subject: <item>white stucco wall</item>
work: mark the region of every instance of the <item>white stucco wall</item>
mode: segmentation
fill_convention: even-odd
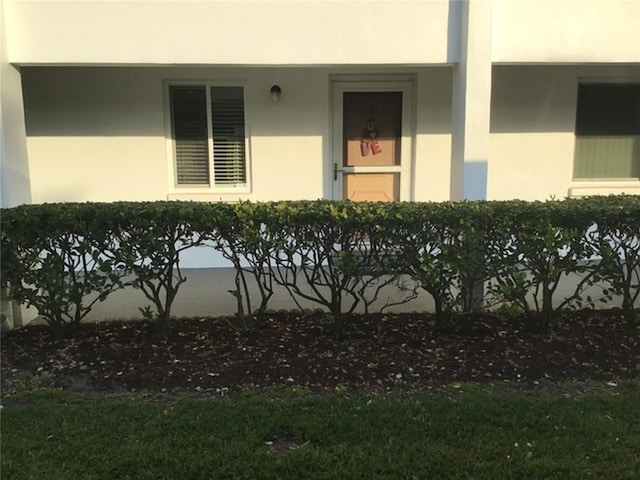
[[[433,0],[418,2],[410,0],[380,1],[317,1],[176,0],[162,1],[136,0],[55,0],[7,0],[11,24],[9,31],[11,39],[10,61],[17,63],[69,64],[80,63],[109,64],[196,64],[249,65],[405,64],[446,63],[455,61],[455,38],[451,41],[448,36],[455,33],[457,3],[446,0]]]
[[[360,73],[364,79],[369,70],[311,68],[23,68],[29,162],[33,202],[186,199],[215,201],[331,198],[330,167],[331,80],[338,73]],[[487,189],[487,198],[539,200],[591,193],[640,193],[640,182],[572,182],[577,87],[580,80],[640,81],[640,66],[494,66],[492,75],[491,118]],[[166,146],[165,81],[180,80],[240,81],[246,86],[247,132],[250,137],[251,192],[245,194],[178,194],[170,182],[171,159]],[[450,200],[452,96],[452,69],[445,67],[427,67],[418,69],[393,69],[398,73],[416,73],[414,161],[412,169],[412,200]],[[281,85],[283,92],[280,102],[272,103],[268,92],[271,84]]]
[[[6,24],[5,5],[0,1],[0,173],[0,207],[7,207],[30,202],[30,191],[24,113],[22,102],[23,97],[19,70],[8,62],[8,45],[6,35]]]
[[[459,61],[460,23],[460,0],[327,0],[294,1],[254,0],[5,0],[8,21],[9,61],[16,64],[124,64],[313,65],[450,64]],[[489,3],[492,10],[493,61],[499,63],[546,62],[610,62],[627,63],[640,61],[640,2],[636,0],[471,0],[476,3]]]
[[[576,105],[579,81],[600,81],[607,82],[640,81],[640,66],[631,66],[494,66],[493,71],[491,115],[490,154],[488,184],[488,199],[507,199],[542,200],[584,194],[588,192],[604,194],[613,193],[640,193],[640,181],[572,182],[574,154]]]
[[[636,0],[493,0],[493,63],[529,63],[548,62],[553,63],[608,62],[623,63],[640,62],[640,1]]]
[[[228,68],[77,68],[71,67],[25,68],[23,72],[28,149],[34,202],[187,199],[208,201],[250,199],[255,201],[330,198],[330,130],[331,114],[330,101],[331,79],[340,74],[361,75],[365,78],[368,70],[285,68],[234,69]],[[166,142],[165,91],[169,80],[233,81],[244,84],[248,134],[250,141],[251,191],[245,194],[228,193],[185,193],[174,188],[169,176],[172,160]],[[447,200],[451,141],[451,69],[444,67],[414,69],[416,94],[413,193],[414,200]],[[273,104],[268,91],[273,84],[282,86],[281,100]]]
[[[155,77],[150,71],[113,70],[111,75],[99,76],[95,70],[30,69],[23,68],[23,79],[28,146],[33,202],[111,200],[151,200],[166,199],[167,172],[165,166],[165,150],[160,133],[163,127],[162,90],[151,83]]]
[[[452,70],[448,68],[432,68],[423,70],[418,76],[416,102],[416,130],[414,164],[414,179],[412,183],[413,201],[437,201],[448,200],[450,196],[449,182],[451,167],[451,134]]]

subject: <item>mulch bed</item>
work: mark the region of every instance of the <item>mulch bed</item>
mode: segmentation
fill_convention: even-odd
[[[215,394],[253,389],[300,387],[313,392],[411,392],[459,382],[509,382],[520,385],[529,385],[596,380],[612,383],[640,377],[640,327],[626,325],[617,310],[576,312],[553,332],[544,334],[526,329],[521,322],[484,316],[462,319],[447,333],[435,332],[433,315],[418,313],[347,317],[340,332],[336,332],[322,313],[276,312],[246,332],[238,329],[230,318],[199,318],[174,320],[170,337],[164,341],[154,333],[153,325],[145,321],[107,322],[83,324],[71,338],[60,340],[52,339],[47,328],[40,326],[28,327],[11,332],[2,337],[2,388],[5,395],[22,388],[47,386],[90,392],[192,391]]]

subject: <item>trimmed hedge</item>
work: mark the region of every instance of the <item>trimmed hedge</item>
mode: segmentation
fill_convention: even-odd
[[[299,299],[311,300],[327,309],[334,321],[361,305],[367,313],[383,287],[394,284],[400,292],[397,302],[410,301],[421,288],[434,297],[437,323],[448,319],[455,313],[490,308],[498,304],[523,312],[545,329],[553,324],[558,311],[610,300],[613,294],[621,295],[624,314],[630,322],[635,321],[634,303],[640,292],[640,196],[612,196],[542,202],[523,202],[361,203],[325,201],[297,201],[258,203],[135,202],[25,205],[1,211],[2,282],[13,299],[36,308],[56,333],[78,324],[97,302],[105,300],[112,292],[129,285],[139,288],[153,305],[140,310],[144,315],[157,321],[162,331],[168,331],[172,304],[186,278],[180,267],[180,254],[187,249],[205,245],[220,252],[236,269],[235,295],[238,299],[238,314],[244,321],[244,312],[260,317],[265,311],[277,284],[287,289],[298,306]],[[567,298],[554,299],[560,280],[569,273],[579,275],[575,291]],[[604,286],[602,299],[581,296],[585,287],[597,283]],[[249,283],[254,281],[260,295],[258,302],[249,295]]]

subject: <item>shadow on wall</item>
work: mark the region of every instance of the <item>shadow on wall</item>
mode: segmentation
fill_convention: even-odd
[[[27,173],[21,172],[4,164],[4,159],[9,157],[3,152],[2,174],[0,180],[1,184],[0,188],[1,192],[1,196],[0,207],[6,208],[18,205],[31,203],[32,199],[31,186],[27,165]]]
[[[142,165],[154,165],[155,182],[166,174],[164,139],[167,133],[166,79],[198,79],[214,81],[232,81],[242,79],[245,86],[247,133],[251,140],[253,180],[267,178],[263,173],[278,168],[283,172],[305,172],[305,163],[315,170],[314,178],[322,177],[323,188],[316,194],[330,199],[332,192],[330,165],[330,79],[333,74],[368,75],[373,67],[326,68],[322,67],[298,68],[264,68],[72,67],[24,67],[22,71],[27,136],[38,146],[36,164],[49,166],[50,146],[55,149],[55,156],[75,166],[86,152],[100,145],[100,139],[105,139],[108,150],[97,150],[89,162],[82,164],[87,168],[107,169],[106,161],[130,162],[117,167],[137,176],[143,169]],[[426,67],[412,68],[391,66],[375,68],[377,74],[417,74],[415,97],[418,111],[414,116],[416,136],[447,135],[451,133],[451,67]],[[279,102],[272,102],[270,88],[275,82],[283,89]],[[46,198],[86,199],[66,187],[64,195]],[[451,6],[451,23],[455,20],[459,6]],[[278,165],[269,163],[280,152]],[[453,56],[457,47],[453,40],[450,46]],[[164,191],[165,187],[163,182],[157,189]],[[83,136],[87,141],[74,141]]]
[[[581,81],[592,81],[597,78],[600,83],[619,82],[623,79],[640,79],[640,67],[620,65],[594,66],[559,65],[498,65],[493,67],[492,75],[491,122],[491,133],[542,133],[546,132],[571,133],[575,132],[575,125],[578,85]]]
[[[464,198],[471,201],[487,199],[488,167],[488,160],[479,160],[464,163]]]
[[[227,291],[235,286],[235,273],[233,269],[188,269],[184,272],[188,280],[180,289],[172,309],[174,317],[233,316],[237,311],[237,299]],[[138,290],[127,288],[111,295],[105,302],[97,304],[87,318],[88,321],[136,318],[142,318],[139,309],[150,303]],[[418,298],[408,303],[390,308],[391,312],[434,312],[433,298],[423,290],[419,290]],[[284,288],[277,287],[268,307],[274,310],[291,310],[297,307]],[[556,293],[556,303],[560,302],[564,297],[572,294],[576,283],[581,277],[573,275],[563,278]],[[390,297],[396,298],[393,287],[389,287],[380,294],[379,303],[373,305],[372,312]],[[595,285],[583,293],[598,298],[602,295],[602,286]],[[317,304],[298,298],[303,308],[312,310],[320,307]],[[609,308],[614,305],[619,305],[622,301],[620,297],[614,297],[612,301],[606,304],[602,304],[602,308]],[[252,282],[250,289],[253,300],[260,298]],[[31,320],[32,316],[25,320]]]
[[[447,60],[449,64],[454,64],[460,61],[461,45],[461,41],[460,28],[462,20],[462,2],[456,1],[448,1],[448,11]]]
[[[248,133],[252,136],[310,136],[327,135],[328,89],[328,70],[316,68],[302,69],[198,68],[134,67],[23,67],[22,75],[27,136],[70,137],[165,137],[166,84],[174,78],[177,85],[182,80],[209,82],[237,82],[244,85]],[[277,103],[272,101],[269,90],[275,77],[282,89],[282,97]]]
[[[187,316],[207,316],[234,315],[237,311],[237,298],[228,292],[235,287],[235,270],[231,268],[217,268],[215,269],[188,269],[184,271],[188,279],[186,283],[182,285],[173,305],[173,313],[176,317]],[[95,320],[121,318],[141,318],[138,308],[146,305],[150,302],[138,291],[132,288],[128,288],[114,293],[104,302],[96,305],[87,320]],[[269,308],[275,310],[291,310],[297,307],[284,287],[276,287],[272,298],[269,303]],[[433,311],[433,303],[430,296],[422,291],[419,298],[409,303],[392,308],[393,311]],[[395,290],[391,287],[387,287],[379,297],[379,302],[385,303],[389,297],[395,297]],[[321,307],[315,303],[298,298],[302,307],[313,310]],[[250,290],[254,305],[259,296],[254,284],[250,283]]]

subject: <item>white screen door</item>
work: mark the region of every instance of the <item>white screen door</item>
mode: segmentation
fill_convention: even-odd
[[[409,199],[409,167],[411,153],[410,118],[406,111],[407,98],[409,89],[408,85],[388,84],[357,86],[342,83],[334,85],[334,126],[332,175],[334,198],[358,201],[396,201]]]

